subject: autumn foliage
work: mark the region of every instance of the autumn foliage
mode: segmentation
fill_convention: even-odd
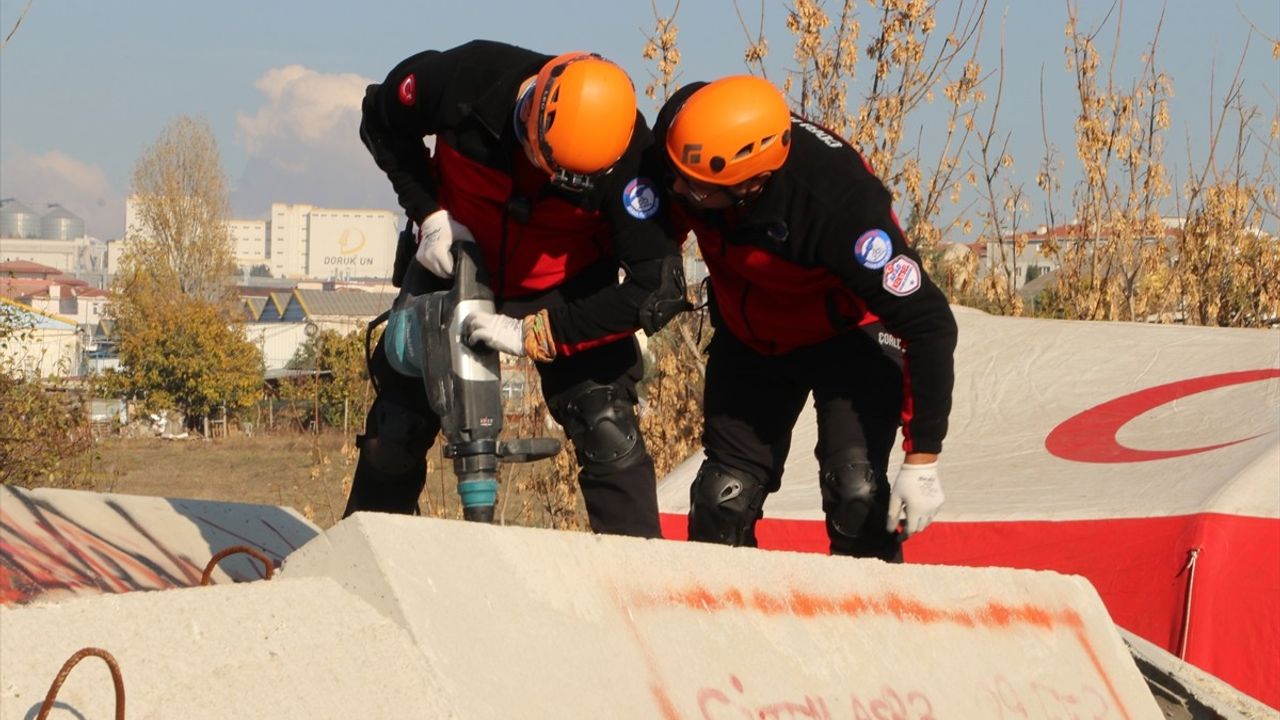
[[[234,312],[233,262],[226,221],[229,205],[216,144],[207,124],[183,117],[171,122],[154,145],[144,152],[134,171],[134,199],[138,208],[138,224],[127,229],[126,248],[112,286],[110,311],[121,368],[103,377],[103,387],[109,396],[132,398],[147,412],[175,408],[186,415],[188,426],[222,408],[233,411],[251,404],[262,387],[263,369],[259,349],[247,340]]]
[[[21,312],[12,304],[0,302],[0,448],[0,484],[79,486],[87,484],[91,476],[93,461],[93,435],[80,395],[70,383],[62,379],[41,377],[31,374],[20,360],[22,356],[12,350],[34,345],[34,327],[29,314]]]

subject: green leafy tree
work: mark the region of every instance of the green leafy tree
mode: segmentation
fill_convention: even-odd
[[[36,331],[30,313],[11,303],[0,301],[0,409],[0,483],[27,486],[52,486],[75,487],[85,485],[91,469],[93,437],[86,413],[72,394],[58,391],[63,388],[55,381],[28,376],[23,366],[23,348],[34,344]]]
[[[223,310],[207,302],[175,295],[147,299],[144,303],[130,303],[116,309],[120,369],[106,376],[107,387],[116,394],[138,398],[147,412],[175,408],[187,416],[188,427],[195,427],[198,420],[225,406],[230,413],[241,410],[257,400],[263,381],[263,365],[259,349],[245,338],[243,328],[232,323]]]
[[[83,487],[88,485],[92,475],[93,447],[93,434],[85,412],[78,399],[71,395],[48,390],[36,381],[0,371],[0,405],[5,409],[0,414],[0,484],[14,484],[25,486]]]
[[[289,369],[314,371],[314,374],[281,389],[285,398],[298,402],[314,402],[318,398],[322,422],[332,427],[342,427],[344,414],[363,417],[365,401],[370,398],[363,332],[354,331],[344,335],[332,330],[323,330],[300,347],[288,364]]]

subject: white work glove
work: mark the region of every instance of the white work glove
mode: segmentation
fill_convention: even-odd
[[[904,539],[924,530],[932,521],[944,502],[944,496],[938,473],[938,462],[923,464],[903,464],[892,484],[889,504],[887,531],[895,532],[905,510]]]
[[[483,344],[501,352],[518,357],[529,357],[537,362],[549,362],[555,359],[557,352],[556,345],[551,332],[549,316],[545,308],[522,318],[516,318],[496,313],[476,312],[465,318],[463,330],[463,341],[469,345]]]
[[[429,215],[418,225],[418,243],[415,256],[418,262],[436,276],[446,279],[452,278],[454,273],[454,262],[451,250],[454,240],[475,241],[471,231],[464,225],[454,220],[446,210],[441,209]]]
[[[463,333],[464,342],[469,345],[483,344],[508,355],[520,357],[525,356],[523,319],[496,313],[476,312],[468,316],[464,324]]]

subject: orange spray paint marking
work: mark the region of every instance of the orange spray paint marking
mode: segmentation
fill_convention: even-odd
[[[663,720],[683,720],[663,681],[659,663],[641,634],[633,616],[616,587],[611,587],[609,591],[621,613],[622,621],[634,638],[642,656],[651,680],[649,688]],[[697,593],[689,595],[690,603],[696,603]],[[691,607],[703,607],[696,604],[690,604]],[[712,597],[710,593],[705,593],[706,598]]]
[[[1032,604],[1010,605],[993,601],[973,611],[936,607],[916,599],[893,593],[872,597],[855,593],[833,596],[825,596],[797,589],[782,593],[754,590],[749,593],[749,601],[745,603],[743,590],[731,588],[718,593],[699,584],[658,594],[639,592],[632,594],[629,606],[639,609],[678,607],[715,612],[730,610],[758,612],[767,616],[789,615],[800,618],[877,616],[911,624],[928,625],[943,623],[969,628],[1007,629],[1017,626],[1046,630],[1069,629],[1088,657],[1092,666],[1104,683],[1112,701],[1126,720],[1131,718],[1084,631],[1084,622],[1078,613],[1071,609],[1053,610]],[[670,698],[656,685],[655,694],[666,718],[674,718]],[[639,631],[632,622],[632,632],[640,639]]]
[[[835,614],[836,605],[831,599],[796,590],[792,590],[789,603],[794,614],[803,617],[812,617]]]
[[[757,590],[751,592],[749,601],[744,601],[744,593],[736,587],[717,593],[698,585],[657,595],[638,593],[632,597],[632,606],[644,609],[665,606],[673,606],[717,612],[728,610],[753,610],[765,615],[793,615],[799,617],[875,615],[920,624],[948,623],[969,627],[1003,628],[1018,625],[1027,625],[1047,629],[1062,627],[1077,629],[1084,627],[1079,614],[1070,609],[1055,611],[1034,605],[1013,605],[991,602],[974,611],[947,609],[929,605],[921,601],[894,593],[873,597],[854,593],[837,596],[825,596],[794,589],[784,594]]]
[[[659,683],[655,683],[650,686],[651,692],[654,696],[659,708],[663,720],[680,720],[682,716],[671,699],[664,686]]]
[[[1120,710],[1121,714],[1127,719],[1129,718],[1127,711],[1119,699],[1118,694],[1109,675],[1103,669],[1101,662],[1084,633],[1082,626],[1076,629],[1075,636],[1087,654],[1095,670],[1102,679],[1110,696]]]
[[[751,594],[751,602],[750,606],[767,615],[774,616],[788,614],[789,610],[786,600],[782,597],[771,593],[760,591],[756,591]]]

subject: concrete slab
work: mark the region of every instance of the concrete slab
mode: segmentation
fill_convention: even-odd
[[[63,662],[88,645],[108,650],[119,663],[126,693],[126,717],[135,720],[146,718],[316,720],[323,718],[458,718],[439,689],[438,680],[404,630],[328,578],[304,578],[153,592],[83,596],[52,604],[0,607],[0,720],[32,720]],[[89,657],[75,667],[60,691],[52,718],[112,718],[116,692],[101,659]]]
[[[213,555],[230,546],[245,545],[263,552],[277,567],[287,554],[319,534],[321,529],[290,508],[259,505],[49,489],[28,490],[10,485],[0,487],[0,604],[48,602],[82,594],[112,593],[199,585],[203,570]],[[233,555],[220,563],[210,579],[217,584],[262,578],[262,564],[246,555]]]
[[[1196,720],[1202,718],[1212,718],[1216,720],[1280,720],[1280,712],[1242,693],[1237,689],[1159,647],[1126,630],[1119,629],[1120,635],[1127,645],[1164,715],[1167,720]]]
[[[287,558],[282,578],[331,577],[406,628],[440,678],[441,689],[466,718],[783,718],[1059,718],[1063,717],[1162,718],[1161,713],[1092,586],[1079,577],[1020,570],[888,565],[875,561],[551,531],[362,513],[345,520]]]

